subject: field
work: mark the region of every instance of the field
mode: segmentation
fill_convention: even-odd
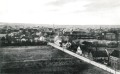
[[[0,60],[1,58],[0,63],[1,72],[0,74],[62,74],[60,73],[65,74],[111,74],[107,72],[96,67],[80,61],[73,57],[64,53],[65,52],[62,52],[52,47],[48,46],[23,46],[21,47],[6,47],[0,48]],[[72,62],[70,64],[61,62],[56,62],[52,63],[54,59],[72,59]],[[46,65],[46,62],[44,60],[48,61]]]

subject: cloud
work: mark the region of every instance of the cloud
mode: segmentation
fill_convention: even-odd
[[[108,10],[113,8],[118,7],[120,6],[120,0],[90,0],[91,2],[91,3],[84,6],[85,8],[86,6],[86,11],[93,11],[104,10]]]
[[[85,1],[81,0],[54,0],[52,1],[48,3],[47,2],[48,6],[54,6],[52,7],[56,9],[51,10],[53,11],[56,10],[62,12],[60,11],[64,12],[68,11],[70,13],[80,13],[85,12],[89,12],[93,11],[91,12],[98,11],[106,11],[112,9],[116,8],[114,7],[119,7],[120,5],[120,0],[83,0]]]
[[[117,8],[119,9],[120,5],[120,0],[84,0],[89,3],[85,4],[84,6],[83,4],[84,10],[79,9],[72,12],[75,13],[75,14],[78,13],[91,12],[89,13],[93,12],[97,12],[95,13],[102,12],[109,12],[107,11],[116,9],[117,11],[116,7]],[[114,11],[113,10],[113,12],[114,12]]]
[[[61,6],[65,4],[78,1],[79,0],[54,0],[56,1],[49,2],[48,5]]]
[[[49,8],[50,6],[54,9],[50,10],[52,11],[56,10],[58,13],[62,13],[69,14],[70,12],[70,14],[74,12],[75,11],[81,10],[81,11],[85,9],[85,7],[84,6],[88,4],[89,4],[89,2],[81,0],[55,0],[57,1],[53,1],[49,3],[48,4]]]
[[[104,24],[120,24],[120,9],[120,1],[118,0],[83,0],[0,0],[0,21],[3,22],[12,22],[21,23],[19,22],[26,23],[42,23],[47,24],[45,23],[52,24]],[[77,11],[77,15],[76,13]]]

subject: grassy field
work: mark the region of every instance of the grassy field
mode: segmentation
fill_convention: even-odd
[[[111,74],[107,72],[96,67],[85,63],[80,61],[81,60],[77,60],[73,57],[61,51],[56,49],[49,46],[23,46],[21,47],[8,47],[0,48],[0,54],[1,60],[0,60],[1,62],[0,63],[6,63],[1,65],[1,74],[62,74],[60,73],[65,74]],[[72,64],[70,65],[48,66],[41,67],[40,64],[39,60],[41,59],[57,59],[59,58],[71,58],[75,61],[73,65]],[[39,61],[34,62],[34,61],[29,62],[25,62],[25,64],[23,61],[27,61],[25,60],[37,60]],[[18,68],[14,68],[14,66],[19,66]],[[6,64],[7,62],[11,62],[10,64]],[[23,62],[24,63],[20,63],[22,62]],[[32,66],[29,66],[30,65]]]
[[[22,47],[13,47],[1,48],[2,52],[3,50],[3,54],[4,60],[2,61],[7,62],[8,61],[9,62],[14,61],[18,61],[31,60],[46,59],[56,58],[60,58],[64,57],[65,58],[66,57],[67,58],[71,57],[66,54],[67,55],[63,55],[63,52],[60,52],[57,50],[49,46],[24,46]],[[58,53],[59,52],[59,55]]]

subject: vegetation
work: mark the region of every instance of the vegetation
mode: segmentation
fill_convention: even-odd
[[[62,74],[60,73],[67,74],[76,74],[74,73],[81,74],[98,74],[99,71],[99,74],[111,74],[106,72],[102,70],[100,70],[100,69],[85,63],[80,61],[81,60],[78,60],[71,56],[66,54],[63,52],[53,48],[49,46],[24,46],[20,47],[8,46],[10,47],[5,47],[1,48],[2,51],[0,52],[4,53],[0,56],[4,56],[3,61],[4,62],[11,62],[13,63],[7,64],[7,63],[3,65],[1,69],[2,69],[1,73],[4,74],[25,74],[23,73],[28,74],[33,74],[38,73],[36,74],[42,73],[51,74],[55,73]],[[55,66],[45,67],[41,67],[39,62],[41,62],[38,60],[43,59],[54,59],[56,58],[71,58],[75,61],[73,65],[72,64],[70,65]],[[22,62],[26,60],[37,60],[39,61],[26,62]],[[14,63],[16,61],[20,61],[16,63]],[[14,67],[18,67],[19,68],[14,68]]]

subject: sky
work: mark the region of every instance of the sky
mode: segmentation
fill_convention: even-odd
[[[120,0],[0,0],[0,22],[17,23],[29,23],[42,24],[46,24],[63,25],[119,25],[120,23]]]

